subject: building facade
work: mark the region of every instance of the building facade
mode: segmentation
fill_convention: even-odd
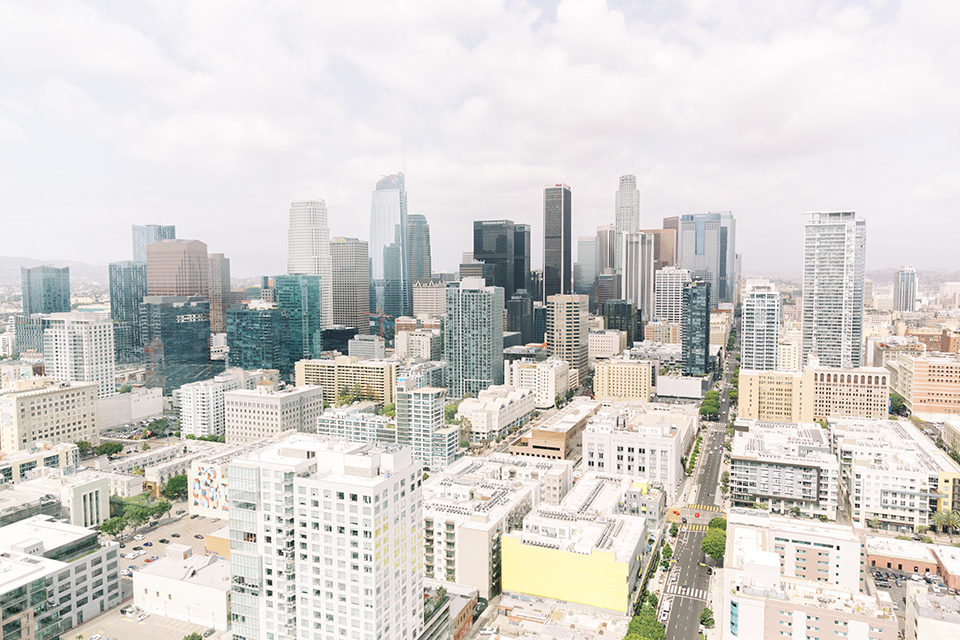
[[[693,376],[705,376],[709,370],[710,322],[710,285],[709,281],[695,280],[684,285],[682,296],[682,313],[680,330],[682,351],[682,367],[684,375]]]
[[[21,267],[21,285],[23,316],[28,318],[34,314],[64,313],[71,311],[69,267],[59,268],[48,266],[38,266],[31,268]]]
[[[451,394],[455,397],[462,397],[466,393],[475,394],[492,385],[503,384],[503,315],[504,305],[503,288],[487,286],[483,279],[466,279],[457,284],[449,285],[446,290],[446,313],[444,343],[445,360],[449,363],[449,382]]]
[[[775,286],[767,281],[748,281],[742,303],[740,332],[741,352],[741,360],[740,365],[742,369],[765,370],[774,370],[778,368],[778,355],[781,320],[781,297]]]
[[[320,299],[318,306],[322,317],[321,328],[338,324],[332,317],[333,301],[333,287],[332,262],[327,208],[325,201],[320,199],[294,202],[290,205],[289,218],[287,274],[314,276],[319,277]]]
[[[146,246],[151,243],[176,238],[176,234],[175,225],[159,225],[152,224],[148,225],[132,225],[132,247],[133,261],[146,264],[147,259]]]
[[[330,242],[330,249],[332,269],[332,303],[331,316],[334,325],[355,327],[361,335],[369,332],[369,322],[370,264],[368,243],[355,238],[335,237]]]
[[[60,314],[51,314],[43,336],[45,374],[56,380],[72,382],[94,382],[98,384],[100,399],[116,394],[116,377],[114,331],[113,322],[105,315],[92,313],[72,312]]]
[[[205,298],[209,297],[209,263],[206,244],[198,240],[186,239],[167,239],[147,244],[147,292],[149,296],[200,296]]]
[[[544,251],[543,300],[554,295],[569,295],[573,292],[572,233],[571,223],[572,215],[572,196],[570,186],[559,184],[544,187]]]
[[[589,300],[587,296],[575,295],[555,295],[547,298],[547,320],[546,341],[549,354],[566,361],[579,372],[586,373],[588,360],[588,337],[587,322],[589,315]]]

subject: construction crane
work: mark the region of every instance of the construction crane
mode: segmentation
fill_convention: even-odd
[[[385,323],[390,325],[394,324],[394,317],[390,315],[385,314],[382,312],[376,313],[372,312],[368,312],[368,316],[379,319],[379,333],[381,338],[384,338],[384,327]]]

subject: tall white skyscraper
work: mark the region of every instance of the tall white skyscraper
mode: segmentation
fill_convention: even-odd
[[[637,232],[629,232],[621,236],[622,245],[621,250],[621,268],[622,298],[635,305],[644,322],[650,321],[654,313],[655,289],[655,247],[653,234]]]
[[[739,276],[737,269],[738,262],[735,251],[736,226],[734,218],[730,212],[712,212],[703,214],[688,214],[681,216],[679,220],[677,266],[688,269],[693,277],[698,278],[710,283],[710,309],[716,309],[718,302],[733,303],[735,298],[735,292]]]
[[[913,311],[916,309],[917,287],[917,275],[913,266],[908,267],[903,267],[895,273],[894,282],[894,291],[893,310],[898,311]]]
[[[330,247],[330,236],[327,207],[324,200],[292,202],[290,209],[288,240],[288,274],[296,274],[320,276],[321,298],[321,310],[324,327],[334,325],[331,311],[333,307],[332,266]]]
[[[372,196],[369,253],[371,268],[371,286],[370,301],[371,311],[382,311],[395,317],[410,315],[410,292],[408,256],[406,237],[408,228],[407,211],[407,195],[405,189],[404,175],[400,173],[383,177],[377,184]]]
[[[741,368],[765,371],[777,369],[781,319],[781,297],[775,286],[767,280],[747,281],[742,303],[741,330]]]
[[[47,326],[43,334],[43,350],[46,375],[56,380],[74,382],[98,382],[100,399],[116,394],[115,350],[113,321],[105,314],[71,312],[50,314]]]
[[[415,460],[419,461],[427,470],[440,470],[453,463],[460,455],[460,431],[458,426],[444,424],[444,408],[448,389],[435,387],[421,387],[416,389],[402,390],[398,387],[396,401],[396,435],[398,444],[410,447]]]
[[[228,466],[232,588],[231,598],[232,628],[235,638],[267,640],[415,640],[424,628],[422,467],[405,447],[352,443],[296,434],[232,462]]]
[[[446,313],[444,347],[445,359],[449,364],[448,378],[451,395],[460,398],[465,393],[477,394],[491,386],[503,383],[503,328],[504,288],[487,286],[483,278],[466,278],[455,284],[448,284],[446,291]]]
[[[622,272],[623,266],[623,238],[625,234],[638,232],[640,228],[640,193],[637,187],[636,176],[627,174],[620,177],[619,182],[619,188],[616,194],[616,225],[615,268],[618,272]]]
[[[862,341],[864,306],[865,241],[866,236],[865,221],[856,217],[853,211],[809,212],[810,219],[805,226],[802,328],[802,354],[805,365],[815,355],[822,366],[848,368],[861,367],[863,350]]]
[[[655,277],[655,297],[654,320],[666,323],[680,323],[682,318],[682,303],[684,285],[692,280],[689,270],[676,267],[667,267],[656,272]]]

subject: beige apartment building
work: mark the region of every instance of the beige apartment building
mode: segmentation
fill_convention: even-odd
[[[738,416],[742,418],[776,422],[812,422],[834,417],[886,418],[888,414],[890,375],[884,368],[872,368],[836,369],[820,367],[810,367],[802,372],[741,370],[739,379]]]
[[[594,378],[595,399],[599,401],[638,401],[649,402],[651,397],[655,372],[655,363],[651,360],[633,360],[622,358],[613,358],[597,363]]]
[[[297,386],[316,385],[323,387],[327,398],[332,403],[345,391],[352,391],[358,389],[365,398],[380,401],[387,405],[395,403],[395,390],[397,379],[397,362],[363,360],[349,356],[341,356],[334,359],[313,360],[307,359],[297,362],[295,366],[295,378]]]
[[[36,441],[43,441],[53,445],[65,442],[87,441],[94,445],[100,441],[97,423],[99,385],[95,382],[66,382],[54,381],[48,378],[34,378],[16,383],[13,389],[0,395],[0,450],[9,453],[27,449]]]
[[[902,396],[911,412],[918,414],[938,414],[952,416],[960,416],[960,355],[915,355],[904,352],[897,354],[896,359],[888,359],[886,368],[890,372],[892,389]]]

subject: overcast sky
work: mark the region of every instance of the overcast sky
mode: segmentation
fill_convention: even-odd
[[[956,255],[960,223],[960,2],[868,2],[584,0],[534,3],[495,0],[337,1],[36,2],[6,0],[0,7],[0,254],[103,263],[131,257],[130,224],[175,223],[180,237],[198,238],[232,258],[233,274],[240,277],[284,270],[289,201],[322,197],[328,204],[332,234],[368,238],[371,192],[379,176],[401,170],[405,151],[409,212],[425,214],[432,228],[434,269],[452,270],[472,244],[472,220],[506,218],[534,225],[534,266],[542,264],[542,188],[548,182],[572,185],[574,235],[592,235],[597,225],[612,223],[619,174],[634,173],[642,189],[642,226],[659,227],[663,216],[730,209],[738,220],[738,246],[746,273],[800,270],[803,211],[853,208],[868,220],[867,267],[960,268]]]

